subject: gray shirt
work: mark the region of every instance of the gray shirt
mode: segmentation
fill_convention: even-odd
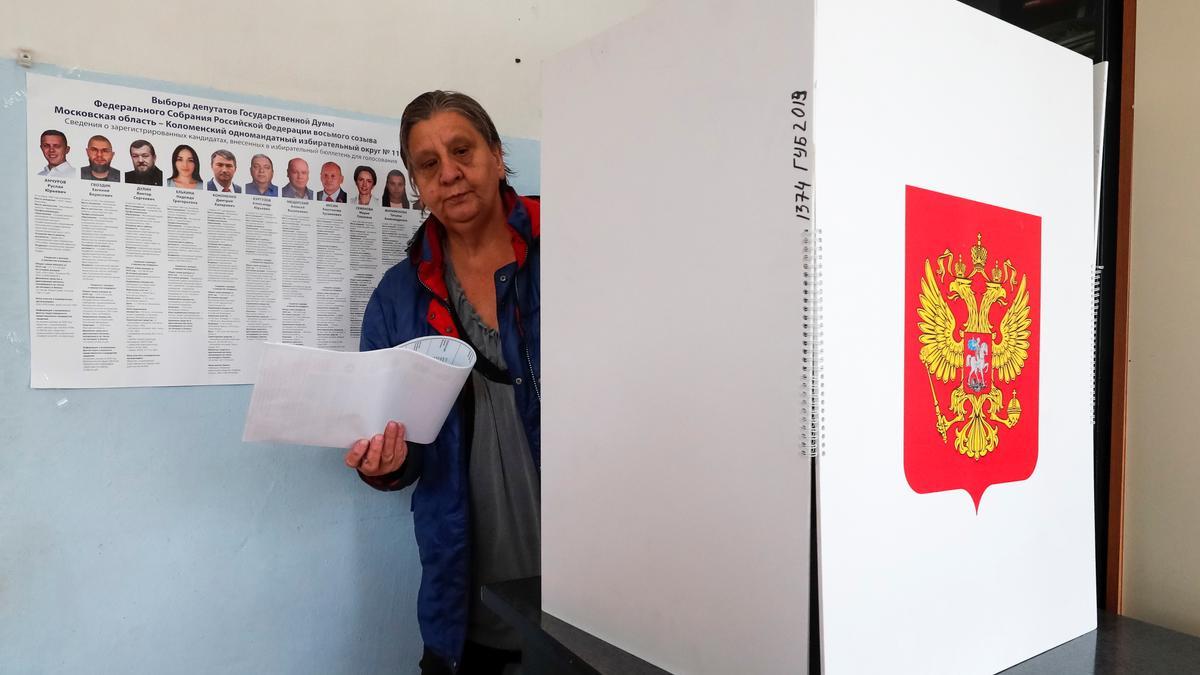
[[[471,512],[472,590],[468,634],[470,640],[493,648],[520,649],[516,632],[480,602],[481,585],[540,575],[540,480],[518,411],[512,385],[491,380],[475,369],[469,378],[473,392],[474,416],[469,465]],[[507,370],[502,354],[500,335],[484,323],[468,300],[448,260],[445,276],[451,302],[469,341],[476,347],[479,357]]]

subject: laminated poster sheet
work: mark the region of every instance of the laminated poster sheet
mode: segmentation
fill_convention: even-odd
[[[252,383],[265,341],[343,351],[357,349],[362,311],[383,272],[402,257],[404,246],[421,222],[421,212],[411,209],[400,164],[396,125],[32,74],[27,75],[31,387],[68,388]]]

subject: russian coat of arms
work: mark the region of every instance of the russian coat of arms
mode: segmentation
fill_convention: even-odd
[[[919,355],[929,375],[936,429],[944,442],[951,433],[954,447],[962,455],[979,460],[997,449],[999,442],[997,424],[1012,429],[1020,421],[1021,409],[1015,385],[1006,396],[1002,386],[1016,382],[1029,355],[1031,324],[1027,277],[1014,268],[1010,260],[995,261],[989,275],[987,250],[979,233],[976,244],[970,249],[970,266],[947,248],[937,259],[936,274],[929,260],[925,261],[918,313],[921,345]],[[935,377],[942,382],[958,381],[948,401],[949,416],[943,413],[933,382]],[[995,304],[1005,308],[998,326],[993,326],[990,317]],[[966,311],[965,321],[958,321],[950,303],[961,303]],[[950,276],[946,293],[940,290]]]
[[[1027,479],[1037,460],[1038,354],[1041,219],[1036,216],[909,186],[906,195],[905,423],[905,472],[910,485],[919,493],[965,488],[977,505],[988,485]]]

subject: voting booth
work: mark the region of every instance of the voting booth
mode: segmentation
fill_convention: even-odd
[[[544,82],[544,409],[542,610],[673,673],[807,673],[812,649],[825,672],[987,673],[999,671],[1096,628],[1091,425],[1093,213],[1091,61],[952,0],[737,3],[669,0],[548,62]]]

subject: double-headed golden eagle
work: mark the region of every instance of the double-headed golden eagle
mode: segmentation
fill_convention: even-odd
[[[995,386],[996,377],[1006,384],[1017,378],[1027,360],[1030,348],[1031,322],[1027,277],[1023,274],[1018,286],[1012,281],[1016,273],[1010,276],[998,269],[988,278],[983,265],[986,255],[981,243],[972,252],[975,264],[969,275],[960,260],[945,297],[941,293],[930,262],[926,260],[921,284],[920,305],[917,309],[920,347],[919,356],[932,379],[949,383],[964,366],[966,333],[990,335],[992,353],[989,388],[984,393],[981,386],[969,392],[962,382],[951,393],[950,410],[958,416],[952,419],[944,417],[933,391],[938,433],[946,440],[946,432],[960,422],[966,423],[955,431],[955,446],[961,454],[978,459],[995,449],[998,442],[998,432],[988,421],[1000,422],[1011,429],[1020,418],[1020,404],[1014,391],[1006,407],[1003,403],[1003,395]],[[999,332],[994,332],[989,317],[994,303],[1009,306],[999,324]],[[962,301],[967,309],[966,322],[959,325],[948,301]],[[985,277],[986,286],[981,298],[977,298],[971,282],[977,274]],[[1016,291],[1011,303],[1007,302],[1008,290],[1016,285]],[[1004,287],[1007,275],[1010,288]],[[997,413],[1002,410],[1007,414],[1002,417]]]

